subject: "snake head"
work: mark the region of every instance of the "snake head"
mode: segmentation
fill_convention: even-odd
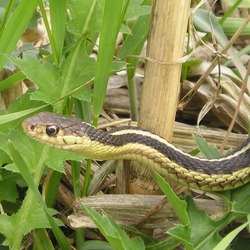
[[[84,141],[86,129],[93,126],[86,124],[79,119],[51,113],[47,112],[42,112],[38,114],[28,118],[23,121],[22,124],[23,129],[31,138],[36,140],[42,143],[48,144],[50,146],[66,150],[74,150],[79,149],[87,144],[88,140]]]

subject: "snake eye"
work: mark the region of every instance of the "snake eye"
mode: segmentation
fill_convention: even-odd
[[[57,134],[59,130],[59,127],[54,125],[49,125],[51,126],[47,126],[46,129],[46,133],[48,136],[52,136]]]

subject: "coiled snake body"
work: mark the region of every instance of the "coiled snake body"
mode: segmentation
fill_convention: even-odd
[[[117,159],[128,159],[142,162],[146,167],[150,167],[162,175],[180,184],[196,189],[207,191],[220,191],[233,189],[243,185],[250,181],[250,138],[248,138],[236,149],[229,154],[219,159],[200,159],[184,153],[159,136],[149,132],[133,127],[122,127],[106,132],[99,130],[77,118],[63,116],[47,112],[43,112],[23,121],[22,125],[25,132],[32,138],[53,147],[78,153],[90,158],[102,160]]]

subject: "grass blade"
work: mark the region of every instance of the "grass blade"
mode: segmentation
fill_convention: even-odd
[[[248,225],[250,224],[247,222],[243,224],[238,227],[232,231],[221,240],[217,246],[212,249],[215,250],[222,250],[227,249],[227,248],[230,244],[233,239]]]
[[[27,78],[26,77],[21,71],[19,71],[15,73],[6,79],[4,79],[4,80],[0,82],[0,92],[6,89],[7,89],[17,83]]]
[[[114,55],[115,45],[118,33],[120,29],[129,1],[125,0],[126,1],[105,1],[105,5],[104,10],[102,28],[101,26],[100,42],[97,61],[95,78],[93,96],[93,103],[94,123],[96,126],[98,118],[104,102],[108,80],[111,70],[112,63],[112,59]]]
[[[52,35],[54,43],[54,50],[53,55],[56,56],[57,60],[57,64],[61,65],[59,64],[63,61],[61,59],[62,57],[62,52],[65,38],[66,28],[67,11],[66,6],[66,0],[60,0],[54,1],[56,0],[51,0],[49,1],[50,5],[51,26],[52,31]]]
[[[36,1],[25,0],[21,0],[19,4],[6,25],[2,32],[0,42],[0,54],[5,54],[9,55],[15,47],[19,38],[20,38],[28,24],[30,20],[36,9],[37,3]],[[7,59],[6,57],[1,56],[0,59],[0,68],[2,68]]]

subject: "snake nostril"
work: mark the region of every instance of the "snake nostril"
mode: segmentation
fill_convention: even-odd
[[[31,125],[30,128],[33,132],[35,128],[35,126],[33,125]]]
[[[56,135],[58,133],[59,129],[59,127],[55,125],[49,125],[51,126],[47,126],[46,129],[46,134],[50,136]]]

